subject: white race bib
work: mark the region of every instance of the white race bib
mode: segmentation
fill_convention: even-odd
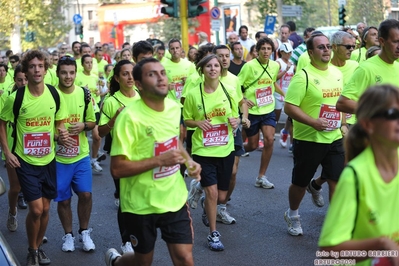
[[[325,131],[331,131],[341,127],[341,113],[338,111],[337,111],[335,106],[334,105],[330,105],[322,104],[320,108],[319,118],[324,118],[328,120],[328,125]]]
[[[179,141],[177,136],[176,136],[162,143],[156,142],[154,145],[154,156],[158,156],[170,150],[178,149],[178,143]],[[175,164],[177,165],[167,167],[163,166],[159,167],[153,169],[153,179],[156,180],[162,178],[164,178],[170,176],[175,173],[180,169],[180,164]]]
[[[228,130],[228,126],[225,122],[225,124],[220,124],[212,125],[212,128],[203,132],[203,144],[205,147],[208,146],[223,146],[228,144],[229,138]]]
[[[51,136],[50,132],[40,132],[36,133],[25,133],[23,139],[24,150],[24,154],[31,156],[38,157],[42,157],[50,153],[51,151]]]

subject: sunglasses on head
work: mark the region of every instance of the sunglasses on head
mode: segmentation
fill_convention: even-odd
[[[342,46],[346,48],[348,50],[352,49],[350,48],[355,49],[356,46],[355,45],[351,45],[337,44],[337,46]]]
[[[58,61],[65,61],[70,60],[71,61],[75,61],[75,59],[73,57],[69,56],[64,56],[60,58],[59,57]]]
[[[399,110],[395,108],[391,108],[389,109],[375,114],[370,118],[383,118],[387,120],[395,120],[399,119]]]

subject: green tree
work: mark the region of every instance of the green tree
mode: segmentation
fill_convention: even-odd
[[[362,1],[352,0],[347,1],[346,9],[347,16],[348,14],[347,21],[348,25],[354,25],[360,22],[366,22],[368,26],[374,26],[378,27],[380,23],[384,20],[384,14],[386,10],[382,0],[364,0]]]
[[[166,16],[163,16],[158,23],[147,23],[147,26],[150,32],[153,32],[156,37],[161,40],[165,42],[169,41],[170,39],[175,38],[181,39],[181,22],[180,18],[170,18]],[[199,26],[199,21],[195,18],[188,18],[189,35],[190,34],[194,34],[195,32],[195,28]]]
[[[72,28],[72,22],[68,23],[62,11],[68,6],[66,0],[53,0],[49,1],[35,0],[1,0],[0,17],[0,32],[4,34],[0,38],[4,40],[8,40],[14,29],[14,25],[19,24],[21,28],[21,32],[22,46],[23,50],[41,47],[50,47],[55,46],[58,42],[63,41],[66,36],[66,33]],[[35,32],[36,38],[35,42],[29,43],[24,40],[25,34],[32,31]],[[6,41],[5,45],[10,48],[10,43]]]

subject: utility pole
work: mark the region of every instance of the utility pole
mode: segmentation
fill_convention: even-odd
[[[181,1],[180,2],[180,13],[181,25],[182,43],[182,47],[187,54],[189,46],[188,37],[188,9],[187,0],[183,0]]]
[[[278,0],[276,1],[277,5],[277,18],[279,26],[283,25],[284,23],[284,22],[282,14],[282,10],[283,0]]]
[[[20,15],[20,0],[15,0],[15,13],[16,15],[14,20],[12,32],[11,37],[10,44],[15,54],[16,53],[22,52],[21,43],[20,22],[19,23],[20,18],[19,13]]]

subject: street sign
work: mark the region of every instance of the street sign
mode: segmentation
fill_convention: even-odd
[[[212,19],[211,22],[211,29],[214,31],[220,31],[221,23],[221,21],[217,19]]]
[[[265,33],[269,35],[269,34],[273,34],[274,32],[275,25],[276,21],[276,16],[271,16],[267,15],[265,19],[264,30]]]
[[[73,17],[73,22],[76,24],[80,24],[82,20],[82,16],[79,14],[75,14]]]
[[[340,6],[344,5],[345,7],[346,3],[346,0],[338,0],[338,6]]]
[[[215,20],[219,19],[221,14],[221,12],[219,8],[217,7],[213,7],[210,11],[211,18]]]
[[[282,8],[282,16],[285,17],[298,17],[302,16],[302,6],[298,5],[283,5]]]

